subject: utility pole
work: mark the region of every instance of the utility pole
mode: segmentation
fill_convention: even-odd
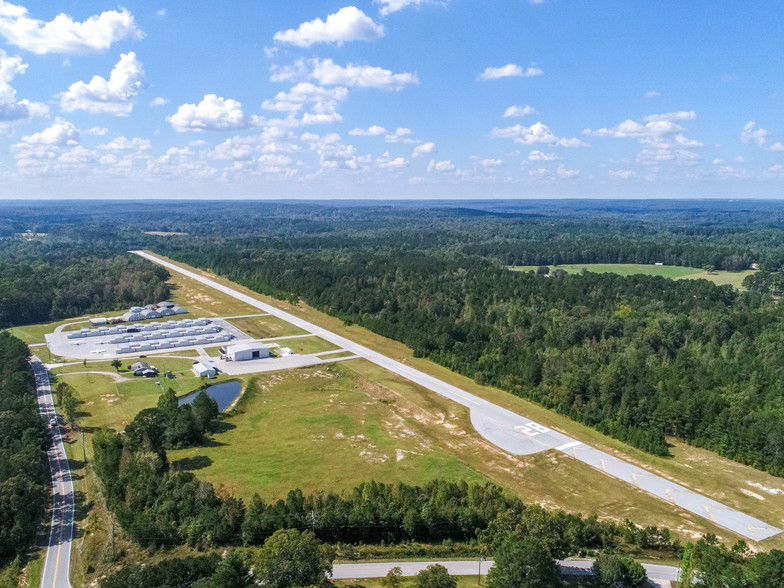
[[[478,566],[479,564],[478,571],[478,586],[481,586],[481,564],[483,560],[483,556],[481,554],[479,557],[479,561]]]
[[[81,436],[82,437],[83,451],[83,460],[85,464],[87,463],[86,452],[86,448],[84,430],[81,426],[80,428]]]
[[[112,562],[116,561],[115,560],[114,538],[114,522],[112,519],[111,526],[111,540],[112,558]]]

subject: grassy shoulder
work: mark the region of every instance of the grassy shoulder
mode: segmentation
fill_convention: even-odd
[[[427,359],[413,357],[412,350],[403,344],[384,337],[356,325],[347,326],[341,320],[321,312],[301,302],[293,304],[260,294],[214,274],[168,259],[175,265],[202,275],[286,311],[413,367],[587,443],[644,467],[726,504],[775,525],[784,524],[784,480],[721,457],[714,453],[678,443],[673,443],[673,458],[660,458],[643,452],[536,404],[496,388],[481,385]],[[589,513],[593,504],[601,504],[600,515],[622,520],[630,491],[628,485],[611,479],[565,457],[540,454],[530,458],[532,462],[527,469],[532,478],[551,475],[548,486],[542,489],[545,504]],[[632,489],[631,494],[645,496],[646,507],[632,509],[639,515],[631,517],[637,522],[665,525],[665,521],[674,521],[670,528],[687,535],[713,526],[684,511],[674,511],[671,506]],[[784,548],[784,537],[776,536],[760,543],[763,549]],[[574,487],[584,492],[592,491],[597,494],[594,501],[583,502],[570,494]],[[711,531],[731,542],[740,537],[714,526]],[[558,475],[547,471],[557,467]],[[427,398],[435,398],[435,394],[427,393]],[[763,492],[761,486],[771,490]],[[763,498],[754,497],[750,491]],[[531,495],[521,495],[525,500]]]
[[[275,316],[263,316],[261,317],[247,317],[232,319],[227,321],[254,339],[261,339],[308,334],[303,330]]]

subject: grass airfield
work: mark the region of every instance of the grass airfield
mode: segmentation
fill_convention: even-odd
[[[435,477],[496,482],[525,501],[622,522],[627,517],[642,525],[667,526],[685,541],[711,531],[729,543],[739,537],[553,451],[519,458],[495,448],[474,432],[465,409],[365,360],[354,359],[339,363],[243,376],[219,376],[215,383],[238,378],[245,389],[238,406],[223,417],[225,426],[206,446],[168,452],[174,468],[192,471],[217,487],[248,500],[256,491],[266,500],[282,499],[290,489],[344,491],[366,480],[422,484]],[[411,349],[355,325],[349,326],[302,303],[295,305],[258,294],[210,274],[213,278],[473,393],[681,483],[737,509],[779,526],[784,522],[784,481],[705,451],[673,441],[673,458],[658,459],[506,392],[478,384],[428,360],[413,357]],[[141,410],[155,405],[163,388],[152,379],[133,378],[126,370],[130,357],[117,372],[107,360],[80,362],[53,369],[58,379],[74,385],[83,400],[81,422],[87,433],[84,439],[73,434],[67,445],[83,512],[75,557],[75,584],[93,577],[84,573],[88,565],[98,572],[112,567],[105,560],[111,523],[89,466],[91,453],[90,432],[98,427],[120,430]],[[193,316],[241,316],[259,311],[178,274],[172,277],[174,301],[189,306]],[[273,317],[248,317],[231,321],[266,337],[293,337],[276,341],[299,352],[330,345],[317,337],[297,337],[300,333]],[[193,359],[155,355],[146,359],[163,370],[172,370],[178,378],[160,382],[182,396],[204,383],[189,372]],[[14,334],[34,344],[59,323],[18,328]],[[158,558],[124,541],[120,532],[117,540],[125,554],[119,563]],[[759,544],[764,549],[784,547],[784,538],[774,537]],[[43,355],[44,347],[33,347],[33,352]]]

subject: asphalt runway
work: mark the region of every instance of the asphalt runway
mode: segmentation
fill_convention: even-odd
[[[159,257],[142,251],[131,252],[173,271],[184,275],[299,327],[363,358],[445,397],[469,409],[472,424],[480,435],[497,446],[515,455],[524,455],[555,449],[596,469],[675,506],[688,511],[751,540],[759,541],[783,532],[774,526],[719,503],[618,458],[602,452],[470,393],[293,315],[199,274],[182,268]]]

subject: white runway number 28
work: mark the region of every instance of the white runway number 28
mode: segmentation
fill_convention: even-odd
[[[549,432],[549,429],[537,423],[531,422],[521,425],[515,427],[515,430],[530,436],[535,436],[541,433]]]

